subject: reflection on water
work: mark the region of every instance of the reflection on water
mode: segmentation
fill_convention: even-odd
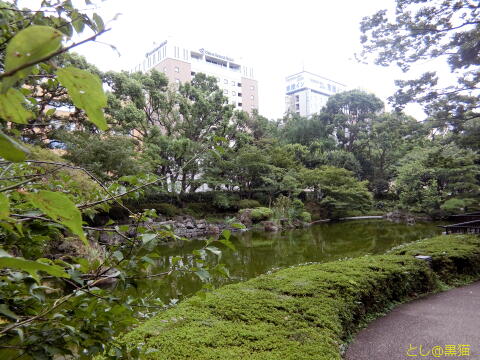
[[[368,254],[380,254],[395,246],[423,238],[440,234],[442,230],[431,223],[421,223],[413,225],[400,224],[382,220],[370,220],[320,224],[308,228],[271,233],[252,231],[232,234],[232,241],[236,247],[235,252],[221,245],[223,254],[221,260],[230,271],[231,279],[213,279],[216,286],[226,283],[242,281],[257,276],[270,270],[308,262],[325,262],[347,257],[356,257]],[[135,291],[137,297],[154,290],[156,296],[167,302],[171,299],[180,299],[190,296],[201,288],[201,283],[195,274],[184,275],[174,274],[165,279],[161,280],[150,279],[140,284]],[[158,252],[161,256],[156,261],[157,266],[151,273],[161,272],[168,268],[173,256],[181,256],[183,262],[191,262],[190,252],[203,246],[201,241],[192,241],[176,245],[167,245],[159,247]],[[211,254],[207,254],[206,261],[215,264],[218,259]]]

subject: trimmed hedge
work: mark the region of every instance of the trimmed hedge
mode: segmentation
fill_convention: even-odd
[[[243,199],[239,201],[238,200],[237,206],[239,209],[243,209],[260,207],[262,206],[260,202],[256,200],[248,199]]]
[[[414,296],[440,290],[444,285],[467,277],[471,279],[480,277],[480,238],[472,236],[450,235],[437,237],[409,244],[392,250],[390,254],[364,257],[321,264],[299,266],[260,276],[245,282],[226,286],[208,294],[205,299],[194,297],[146,322],[134,330],[120,338],[120,342],[133,348],[141,345],[146,352],[143,359],[256,359],[260,360],[287,359],[323,359],[328,360],[341,359],[341,345],[364,323],[380,312],[388,310],[394,303],[406,300]],[[414,258],[416,254],[431,255],[433,260],[431,269],[428,263]]]

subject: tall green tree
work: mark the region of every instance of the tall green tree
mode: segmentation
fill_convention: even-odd
[[[427,129],[424,125],[413,118],[402,113],[385,113],[376,117],[372,123],[372,127],[369,135],[368,144],[361,153],[357,155],[363,165],[363,177],[368,179],[372,190],[377,198],[385,196],[389,193],[391,183],[396,175],[396,167],[400,159],[416,146],[420,146],[426,141]]]
[[[241,113],[235,112],[219,88],[215,78],[197,73],[190,83],[180,84],[177,88],[175,84],[170,84],[162,73],[154,70],[146,74],[140,73],[131,74],[110,72],[106,74],[106,80],[111,89],[107,110],[115,131],[130,135],[140,140],[144,149],[143,158],[154,173],[165,178],[164,188],[175,193],[193,192],[202,184],[199,180],[201,161],[199,155],[206,152],[215,142],[215,137],[224,137],[229,133],[231,125],[237,117],[244,119]]]
[[[319,203],[324,209],[326,215],[330,218],[339,218],[357,212],[362,212],[370,209],[371,205],[372,196],[368,189],[366,181],[360,181],[355,178],[351,172],[345,169],[328,166],[322,166],[315,169],[303,169],[300,173],[300,177],[304,186],[312,191],[313,199]]]
[[[298,143],[307,146],[315,142],[325,144],[325,148],[334,145],[334,139],[332,135],[333,131],[333,126],[330,125],[321,114],[314,114],[311,118],[302,117],[296,114],[288,114],[283,120],[283,125],[281,129],[281,136],[284,141],[288,143]]]
[[[142,166],[137,149],[140,143],[131,137],[111,134],[112,135],[99,134],[83,131],[65,132],[56,136],[64,143],[66,150],[64,158],[93,172],[97,177],[103,181],[115,180],[123,176],[134,175],[147,171],[148,167]]]
[[[451,212],[459,212],[470,206],[474,208],[478,206],[480,168],[477,164],[478,156],[473,151],[460,148],[454,144],[439,145],[426,143],[426,147],[414,149],[403,158],[398,169],[398,176],[395,182],[400,201],[400,205],[411,211],[429,214],[435,217],[441,217]],[[455,203],[461,206],[451,206]]]
[[[332,128],[340,148],[349,152],[355,152],[361,150],[365,145],[371,126],[373,120],[384,108],[383,102],[376,96],[360,90],[352,90],[340,93],[330,96],[321,116],[326,123]]]
[[[447,128],[461,136],[472,120],[479,118],[479,84],[478,67],[480,63],[480,26],[479,7],[477,2],[468,0],[397,0],[395,14],[390,14],[385,10],[381,10],[371,16],[364,18],[361,24],[363,51],[360,56],[364,60],[372,59],[375,63],[384,66],[395,64],[405,72],[409,70],[412,64],[431,60],[446,61],[453,75],[442,74],[435,71],[429,71],[414,79],[396,82],[399,89],[391,100],[400,108],[410,102],[418,102],[424,105],[425,112],[432,117],[436,128]],[[452,76],[457,79],[453,82],[449,80]]]

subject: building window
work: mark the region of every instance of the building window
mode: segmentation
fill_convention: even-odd
[[[299,110],[299,107],[300,109],[298,102],[295,106],[295,109],[298,110]]]
[[[254,86],[252,84],[250,87],[250,90],[254,90]]]
[[[242,105],[242,103],[238,103],[238,106],[241,107]]]
[[[175,72],[179,73],[179,67],[176,66],[175,68]]]
[[[225,95],[228,95],[228,90],[224,89],[226,90],[223,91]]]
[[[238,96],[241,97],[242,95],[242,93],[238,93]]]
[[[232,86],[235,86],[235,81],[232,80],[231,83]]]
[[[193,76],[197,73],[193,71],[192,71],[191,74],[191,76]]]
[[[231,92],[233,97],[234,96],[236,95],[236,92],[234,91]]]
[[[241,83],[237,83],[237,86],[240,87],[243,85]]]
[[[226,79],[224,79],[224,84],[228,84],[228,80]]]
[[[298,102],[299,102],[299,95],[296,95],[295,97],[295,101]]]

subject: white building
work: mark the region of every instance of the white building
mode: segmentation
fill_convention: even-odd
[[[144,72],[154,69],[165,73],[170,83],[181,83],[190,81],[196,73],[203,73],[207,75],[216,77],[219,86],[222,90],[224,94],[235,107],[251,113],[253,109],[258,109],[258,84],[254,77],[253,68],[244,64],[241,59],[237,59],[212,50],[201,47],[188,47],[171,40],[165,40],[146,54],[144,60],[131,70]]]
[[[301,116],[308,117],[319,112],[326,103],[329,96],[346,90],[346,86],[340,83],[306,71],[302,71],[302,72],[286,77],[286,92],[285,103],[286,113],[295,113]]]

